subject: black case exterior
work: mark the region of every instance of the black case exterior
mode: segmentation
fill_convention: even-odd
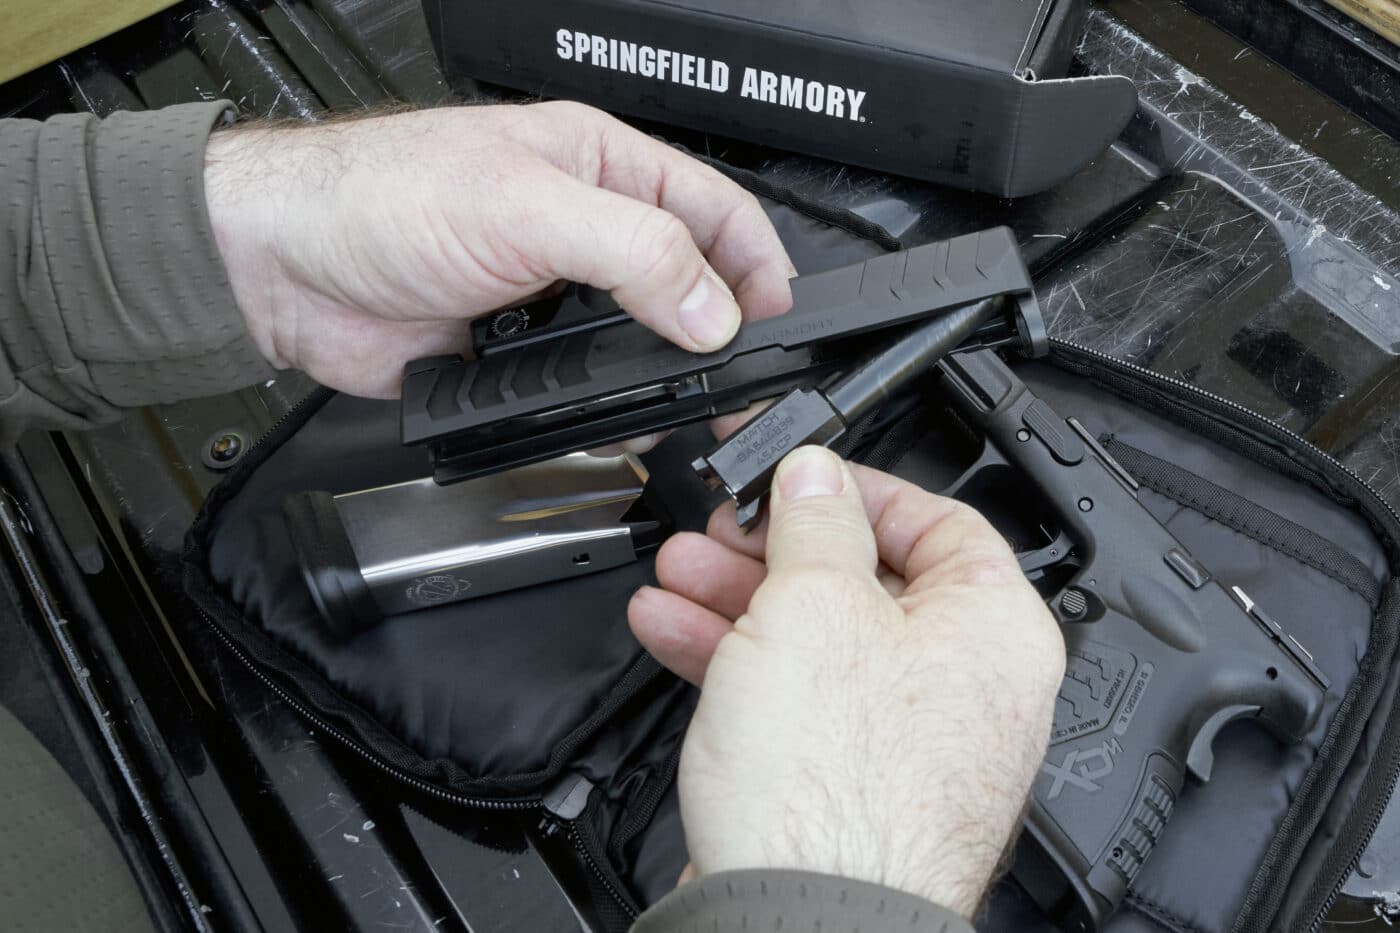
[[[628,115],[1007,197],[1043,190],[1084,167],[1116,138],[1136,108],[1133,84],[1122,76],[1062,77],[1083,24],[1083,0],[934,3],[924,0],[812,3],[802,0],[774,0],[760,5],[733,0],[577,0],[427,0],[428,21],[446,72],[546,97],[575,99]]]

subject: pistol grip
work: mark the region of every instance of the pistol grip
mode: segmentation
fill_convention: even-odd
[[[1065,833],[1064,826],[1082,823],[1070,801],[1063,797],[1047,800],[1037,792],[1014,870],[1017,880],[1062,929],[1087,933],[1103,928],[1164,832],[1184,783],[1184,774],[1168,755],[1154,752],[1143,764],[1140,781],[1121,807],[1090,798],[1084,805],[1117,811],[1117,825],[1091,863],[1080,857],[1080,846]],[[1056,771],[1055,779],[1064,782],[1078,781],[1081,787],[1094,784],[1093,775],[1107,765],[1092,750],[1086,762],[1082,748],[1077,755],[1074,750],[1047,758],[1046,767]]]
[[[1027,856],[1015,871],[1027,890],[1067,930],[1098,930],[1122,899],[1161,836],[1189,773],[1204,783],[1212,775],[1214,739],[1225,726],[1238,719],[1251,719],[1286,741],[1297,741],[1316,723],[1326,690],[1286,656],[1216,583],[1195,590],[1210,621],[1211,644],[1174,644],[1133,616],[1110,609],[1097,620],[1062,625],[1068,656],[1046,757],[1034,783]]]

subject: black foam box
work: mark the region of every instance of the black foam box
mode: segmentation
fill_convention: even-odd
[[[1136,93],[1128,78],[1113,75],[1068,77],[1072,54],[1085,26],[1085,0],[464,0],[424,0],[430,30],[446,72],[544,97],[581,100],[619,114],[708,132],[898,174],[1011,197],[1040,191],[1069,176],[1100,154],[1120,133],[1136,107]]]

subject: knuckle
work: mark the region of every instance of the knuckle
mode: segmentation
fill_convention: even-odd
[[[534,105],[536,109],[536,113],[546,117],[551,121],[565,121],[583,124],[589,124],[601,122],[599,118],[604,116],[600,110],[579,102],[566,100],[554,100]]]
[[[745,241],[751,249],[762,249],[787,261],[787,252],[770,217],[757,197],[733,181],[719,174],[715,195],[716,202],[729,205],[722,222],[716,229],[715,238],[729,238]]]
[[[749,191],[715,169],[702,163],[695,163],[702,172],[699,177],[706,183],[707,190],[715,202],[724,206],[724,222],[729,224],[752,223],[761,220],[766,223],[768,218],[758,199]]]
[[[1005,554],[988,549],[984,550],[974,547],[961,549],[956,557],[956,565],[950,569],[949,578],[951,583],[975,586],[996,585],[1016,582],[1021,576],[1020,567]]]
[[[726,183],[736,192],[739,200],[735,210],[744,224],[756,224],[760,230],[773,230],[772,223],[758,198],[747,190],[742,188],[735,182],[721,176]]]
[[[969,546],[994,542],[999,545],[1004,543],[1001,537],[980,511],[964,502],[948,498],[947,512],[944,521],[948,529],[955,532],[964,545]]]
[[[873,581],[878,556],[876,545],[868,525],[862,524],[863,520],[823,503],[805,500],[798,503],[789,504],[781,518],[771,519],[783,541],[792,542],[791,549],[797,553],[806,553],[815,561],[829,567],[839,567],[846,572],[867,571]]]
[[[847,616],[857,614],[870,605],[872,592],[869,583],[843,570],[830,566],[812,566],[792,569],[776,576],[771,589],[772,598],[784,604],[799,606],[822,614]]]
[[[588,180],[596,179],[600,173],[610,137],[614,136],[620,122],[592,106],[573,101],[558,100],[534,104],[529,108],[537,121],[536,133],[549,142],[537,143],[553,153],[553,159],[578,178]]]
[[[811,541],[843,541],[853,534],[868,531],[869,524],[863,513],[855,511],[855,507],[835,496],[824,495],[783,502],[780,513],[773,518],[786,529],[792,529],[791,537]]]
[[[950,561],[947,569],[953,582],[976,585],[1009,583],[1022,578],[1021,571],[1009,546],[1001,535],[977,509],[956,500],[948,500],[947,512],[935,530],[947,536],[947,540],[956,543],[956,548],[949,552]]]
[[[641,280],[667,276],[682,269],[689,260],[695,248],[687,227],[675,216],[659,209],[645,212],[634,233],[630,249],[630,264],[635,276]]]

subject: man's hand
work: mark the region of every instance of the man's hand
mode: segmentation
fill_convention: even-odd
[[[743,536],[729,506],[714,515],[707,535],[677,534],[658,554],[657,571],[664,589],[642,589],[628,608],[633,631],[657,658],[704,689],[683,750],[679,780],[683,821],[694,870],[700,873],[752,868],[802,869],[876,882],[916,894],[968,916],[974,912],[1022,818],[1025,797],[1043,757],[1065,658],[1063,642],[1050,613],[1022,575],[1006,543],[975,510],[879,472],[848,466],[824,448],[805,447],[788,456],[776,474],[767,528]]]
[[[569,102],[523,106],[461,107],[294,128],[243,128],[213,134],[207,148],[205,182],[211,222],[250,334],[274,366],[301,368],[323,383],[358,395],[396,397],[403,365],[412,358],[467,349],[470,317],[538,295],[560,279],[606,288],[635,318],[685,348],[707,352],[730,341],[743,313],[753,318],[777,315],[790,307],[792,265],[755,198],[709,168],[593,109]]]

